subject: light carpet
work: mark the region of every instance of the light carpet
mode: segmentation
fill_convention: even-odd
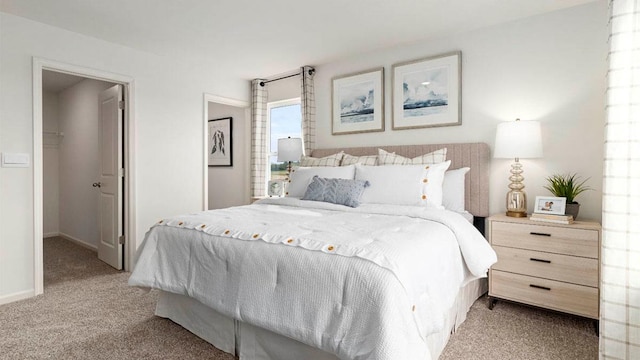
[[[96,253],[60,238],[49,238],[44,241],[45,294],[34,298],[0,306],[0,359],[201,359],[234,360],[234,356],[222,352],[171,321],[153,316],[158,293],[154,291],[148,292],[127,286],[128,273],[118,272],[97,259]],[[597,359],[598,340],[590,320],[499,301],[493,311],[487,309],[484,297],[474,304],[465,322],[451,338],[440,359],[510,359]]]

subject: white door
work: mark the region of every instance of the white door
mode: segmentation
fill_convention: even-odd
[[[123,233],[122,215],[123,211],[123,151],[122,147],[123,115],[122,104],[123,94],[122,85],[116,85],[101,93],[99,100],[100,105],[99,128],[100,170],[99,182],[92,184],[100,190],[99,209],[99,231],[98,258],[120,271],[123,267],[123,246],[120,242],[120,237]]]

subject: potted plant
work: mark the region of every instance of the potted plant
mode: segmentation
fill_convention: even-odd
[[[577,174],[562,174],[564,175],[555,174],[546,178],[548,185],[543,187],[550,191],[554,196],[566,198],[566,204],[565,215],[572,215],[575,220],[578,216],[580,204],[574,200],[579,194],[592,189],[584,183],[590,178],[588,178],[582,181]]]

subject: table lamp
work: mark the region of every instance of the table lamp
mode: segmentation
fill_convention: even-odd
[[[278,151],[277,162],[288,162],[287,167],[287,177],[289,177],[291,170],[291,163],[294,161],[299,161],[303,154],[302,139],[300,138],[294,138],[289,137],[278,139],[278,146],[277,153]]]
[[[526,194],[524,190],[522,164],[518,161],[522,158],[537,158],[542,157],[541,127],[539,121],[521,121],[517,118],[516,121],[504,122],[498,124],[495,143],[494,158],[514,158],[515,160],[511,167],[511,172],[509,188],[506,198],[506,215],[513,217],[527,217],[527,211]]]

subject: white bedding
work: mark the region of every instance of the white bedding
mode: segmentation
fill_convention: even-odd
[[[365,205],[354,209],[332,204],[284,198],[263,200],[253,205],[205,212],[163,220],[150,230],[138,253],[137,263],[129,281],[131,285],[155,288],[192,297],[222,314],[294,339],[335,354],[342,359],[429,359],[425,337],[443,327],[443,312],[450,307],[460,287],[469,279],[485,276],[489,266],[496,261],[495,253],[476,229],[458,213],[421,207]]]

